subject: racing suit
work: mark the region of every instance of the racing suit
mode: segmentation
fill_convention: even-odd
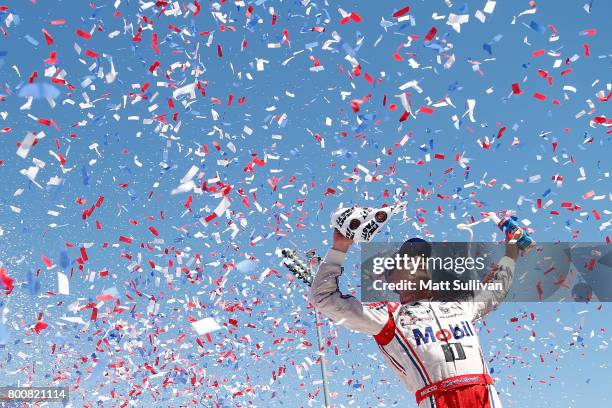
[[[373,336],[384,359],[399,377],[407,389],[415,394],[419,408],[501,408],[501,404],[488,370],[473,323],[483,318],[503,300],[513,278],[515,266],[515,259],[505,256],[498,262],[492,281],[502,283],[504,291],[489,292],[485,295],[465,302],[440,302],[422,301],[409,304],[386,302],[365,304],[352,296],[342,294],[339,290],[338,281],[343,270],[342,266],[346,253],[331,248],[321,263],[311,286],[310,300],[319,310],[336,322],[352,330],[367,333]]]

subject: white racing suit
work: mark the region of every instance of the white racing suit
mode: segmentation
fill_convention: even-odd
[[[408,390],[415,394],[419,408],[501,408],[501,404],[489,373],[473,323],[481,319],[497,306],[504,298],[514,276],[515,260],[505,256],[499,261],[493,275],[493,281],[502,283],[504,291],[480,292],[487,294],[465,302],[431,302],[427,301],[405,304],[386,302],[366,304],[349,295],[343,295],[339,290],[338,280],[343,270],[341,266],[346,254],[331,248],[320,265],[312,285],[309,299],[318,309],[337,323],[350,329],[372,335],[387,363],[397,374]]]

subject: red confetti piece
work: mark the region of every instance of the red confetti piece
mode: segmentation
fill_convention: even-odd
[[[42,255],[42,261],[44,262],[48,269],[52,267],[52,261],[48,258],[46,256]]]
[[[6,291],[7,295],[10,294],[14,287],[14,283],[13,285],[14,280],[8,276],[7,270],[5,268],[1,267],[0,268],[0,282],[2,286]]]
[[[542,287],[542,282],[540,281],[539,280],[536,284],[536,288],[538,296],[538,300],[542,301],[543,292],[544,294]]]
[[[52,50],[49,54],[49,58],[45,59],[45,64],[50,65],[55,65],[55,64],[57,61],[57,52],[53,51]]]
[[[87,32],[84,31],[80,29],[77,29],[76,32],[76,34],[80,37],[84,38],[85,40],[89,40],[91,39],[91,35]]]
[[[152,33],[152,35],[151,46],[155,53],[160,53],[160,51],[158,47],[158,40],[157,33]]]
[[[437,32],[437,28],[435,27],[431,27],[431,28],[424,38],[424,41],[428,42],[432,40],[435,36]]]
[[[87,252],[85,247],[81,247],[80,249],[81,259],[84,261],[82,262],[87,262],[89,260]]]
[[[42,321],[38,321],[35,325],[34,327],[34,331],[38,334],[44,330],[48,327],[48,325],[47,323]]]
[[[131,237],[124,236],[120,236],[119,239],[119,241],[130,244],[134,241],[133,240]]]
[[[393,17],[396,18],[398,18],[408,13],[410,9],[410,6],[407,6],[393,13]]]
[[[41,30],[44,35],[47,45],[52,45],[54,41],[53,37],[44,29]]]
[[[605,116],[598,116],[593,119],[595,123],[599,124],[603,124],[607,122],[607,120]]]
[[[155,61],[149,68],[149,72],[153,73],[160,65],[160,63],[159,61]]]
[[[407,111],[404,111],[404,112],[401,117],[400,116],[399,122],[402,122],[406,120],[410,115],[411,114]]]
[[[101,294],[96,296],[96,300],[101,301],[107,301],[112,300],[114,299],[113,295],[109,294]]]

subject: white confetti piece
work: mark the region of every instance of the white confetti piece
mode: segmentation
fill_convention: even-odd
[[[222,329],[218,324],[215,319],[211,317],[208,317],[191,323],[193,328],[198,335],[202,335],[216,331]]]

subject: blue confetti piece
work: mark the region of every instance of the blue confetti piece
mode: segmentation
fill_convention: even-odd
[[[0,323],[0,346],[5,346],[7,343],[9,339],[9,334],[7,329],[5,325],[1,322]],[[9,361],[8,359],[7,362]]]
[[[534,21],[531,21],[529,25],[533,30],[541,34],[544,34],[546,31],[546,27],[541,25]]]
[[[85,186],[89,185],[89,182],[90,178],[88,175],[87,170],[85,165],[83,165],[81,169],[82,177],[82,181]]]
[[[29,35],[25,35],[25,39],[33,45],[36,46],[40,45],[39,44],[39,42],[35,39]]]
[[[60,250],[60,258],[59,263],[61,268],[65,271],[67,270],[70,264],[70,260],[66,251],[62,250],[61,252]]]
[[[463,3],[459,5],[458,4],[456,11],[460,14],[469,14],[469,7],[467,3]]]
[[[449,92],[450,92],[461,89],[458,81],[456,81],[452,83],[447,88]]]
[[[38,279],[34,274],[32,271],[28,271],[27,277],[27,281],[23,286],[28,292],[31,296],[34,296],[39,292],[40,288],[40,283]]]
[[[405,23],[401,25],[400,25],[398,29],[398,31],[402,31],[410,26],[410,24],[409,23]]]

